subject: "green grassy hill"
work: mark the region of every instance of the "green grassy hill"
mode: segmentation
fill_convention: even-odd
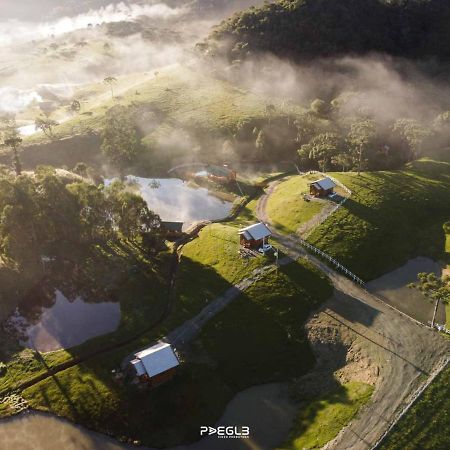
[[[450,369],[448,366],[433,382],[425,391],[416,403],[397,424],[392,431],[377,449],[380,450],[403,450],[407,448],[409,450],[430,450],[447,449],[450,441],[450,427],[448,426],[450,418],[450,398],[448,390],[450,383]]]
[[[419,255],[439,259],[443,257],[444,241],[443,223],[450,217],[450,164],[425,159],[409,164],[403,171],[387,172],[371,172],[363,173],[359,176],[354,173],[340,174],[332,174],[353,191],[352,197],[334,214],[311,234],[308,241],[334,257],[365,280],[373,279],[403,264],[409,259]]]
[[[218,161],[267,157],[258,153],[255,144],[256,138],[252,131],[269,125],[274,131],[281,130],[279,139],[290,143],[280,147],[276,157],[280,159],[295,152],[296,145],[294,141],[295,129],[288,118],[302,113],[303,109],[299,106],[283,102],[274,98],[264,97],[239,88],[193,68],[174,65],[153,73],[143,73],[119,77],[114,85],[114,99],[112,98],[109,86],[99,83],[78,87],[73,96],[81,103],[80,113],[69,113],[67,105],[63,104],[50,116],[61,124],[54,128],[55,138],[63,141],[58,142],[40,133],[27,137],[24,142],[25,149],[22,156],[25,164],[51,163],[55,148],[68,145],[66,137],[97,135],[103,127],[106,112],[116,105],[123,105],[131,112],[143,146],[143,153],[137,165],[141,169],[145,167],[155,172],[170,168],[174,161],[193,160]],[[99,140],[93,140],[87,156],[84,141],[70,149],[70,153],[78,153],[81,160],[90,158],[89,162],[100,155]],[[18,117],[19,123],[26,123],[38,116],[38,110],[31,108]],[[292,139],[286,139],[286,130],[292,135]]]

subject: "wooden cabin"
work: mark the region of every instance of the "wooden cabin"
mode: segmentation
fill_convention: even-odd
[[[183,234],[183,227],[184,223],[182,222],[174,222],[163,221],[162,226],[165,232],[165,235],[166,239],[170,240],[174,240],[179,238],[184,235]]]
[[[206,166],[207,175],[208,179],[219,184],[227,184],[236,181],[237,173],[226,166]]]
[[[174,350],[170,344],[161,342],[149,348],[139,352],[134,355],[136,357],[130,363],[135,373],[139,378],[141,382],[147,383],[152,387],[157,386],[173,378],[180,364],[179,360]]]
[[[257,249],[261,248],[264,244],[268,243],[268,241],[272,233],[266,225],[262,223],[258,223],[239,230],[240,241],[240,245],[246,248]]]
[[[328,177],[315,181],[309,184],[310,188],[310,195],[317,197],[325,197],[333,193],[336,185],[333,180]]]

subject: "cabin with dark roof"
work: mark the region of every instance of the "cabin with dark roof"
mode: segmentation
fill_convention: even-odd
[[[309,184],[310,188],[310,195],[317,197],[325,197],[333,193],[336,185],[333,180],[328,177],[315,181]]]

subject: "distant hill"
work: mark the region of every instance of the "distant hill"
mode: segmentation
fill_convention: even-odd
[[[444,60],[450,60],[450,2],[445,0],[279,0],[257,8],[252,8],[236,14],[216,27],[207,41],[205,46],[208,51],[214,54],[225,55],[231,60],[243,59],[254,53],[267,52],[297,60],[302,60],[322,56],[336,56],[346,54],[366,54],[372,52],[379,52],[414,58],[432,57]]]

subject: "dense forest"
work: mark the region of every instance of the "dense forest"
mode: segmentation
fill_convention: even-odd
[[[242,59],[256,52],[270,52],[279,56],[285,56],[297,61],[322,56],[331,56],[380,52],[404,57],[419,58],[436,57],[443,60],[450,60],[450,3],[446,0],[280,0],[273,3],[267,3],[263,6],[237,13],[216,27],[208,41],[208,50],[216,54],[225,55],[231,60]]]

